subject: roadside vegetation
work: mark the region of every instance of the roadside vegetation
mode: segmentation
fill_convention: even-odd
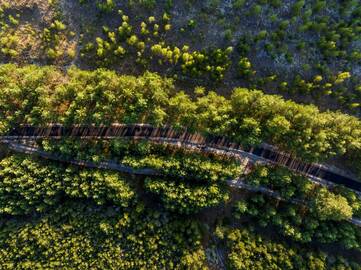
[[[30,66],[20,68],[14,65],[4,65],[0,67],[1,86],[0,93],[0,131],[5,133],[18,124],[43,125],[47,123],[60,123],[65,125],[82,124],[108,125],[112,123],[147,123],[156,126],[169,125],[203,133],[206,136],[224,136],[244,146],[252,146],[266,142],[307,161],[326,161],[332,158],[343,158],[342,163],[346,164],[356,172],[360,171],[359,162],[361,155],[360,143],[361,125],[358,118],[341,113],[332,111],[320,112],[315,106],[298,104],[294,102],[284,100],[281,96],[264,94],[260,91],[243,88],[235,88],[231,96],[226,98],[204,88],[196,87],[192,96],[182,91],[177,91],[171,79],[163,78],[154,73],[147,73],[138,77],[119,75],[112,71],[101,69],[94,71],[84,71],[74,68],[69,69],[66,74],[55,68]]]

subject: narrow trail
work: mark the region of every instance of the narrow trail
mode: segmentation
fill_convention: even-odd
[[[97,163],[86,161],[65,159],[57,156],[57,155],[43,151],[37,148],[26,145],[16,143],[12,142],[7,142],[7,145],[12,151],[25,154],[31,155],[35,155],[45,159],[66,163],[73,165],[89,168],[94,168],[112,170],[124,173],[137,175],[154,176],[159,176],[163,175],[158,171],[150,168],[137,169],[117,163],[109,161],[105,161]],[[229,180],[228,179],[227,183],[231,188],[244,189],[248,190],[248,191],[261,193],[274,198],[281,201],[287,201],[295,204],[302,205],[307,205],[307,202],[297,199],[285,200],[279,193],[272,190],[268,188],[260,186],[256,186],[250,185],[246,183],[240,178],[237,179]],[[361,219],[352,218],[347,221],[361,228]]]

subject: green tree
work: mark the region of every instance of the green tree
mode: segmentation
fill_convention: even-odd
[[[326,188],[322,188],[318,193],[316,199],[315,197],[314,205],[316,213],[319,216],[320,220],[333,220],[337,221],[346,220],[351,218],[353,213],[352,208],[348,203],[346,198],[340,195],[336,195],[330,192]]]

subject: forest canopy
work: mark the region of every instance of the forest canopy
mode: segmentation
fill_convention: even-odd
[[[43,125],[47,123],[108,125],[112,123],[146,123],[158,126],[169,124],[175,127],[183,127],[209,135],[221,135],[244,145],[256,145],[265,141],[309,161],[320,161],[337,156],[350,156],[353,161],[360,160],[361,142],[361,123],[357,118],[338,112],[320,112],[315,106],[298,104],[292,101],[286,101],[280,96],[264,94],[260,91],[241,88],[234,89],[233,94],[228,98],[197,88],[194,98],[182,91],[176,91],[171,80],[150,72],[138,77],[118,75],[113,71],[102,69],[91,71],[83,71],[73,67],[65,74],[53,67],[40,67],[32,66],[18,67],[10,64],[0,66],[0,129],[3,134],[19,124]]]
[[[62,269],[197,270],[361,270],[361,178],[361,2],[357,0],[163,0],[0,0],[0,270]]]

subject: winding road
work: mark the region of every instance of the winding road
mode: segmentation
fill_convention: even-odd
[[[9,141],[5,142],[10,149],[15,152],[32,155],[36,155],[42,158],[56,161],[70,164],[83,167],[90,168],[107,169],[129,174],[151,176],[162,176],[161,172],[153,169],[147,168],[139,169],[135,169],[131,167],[109,161],[105,161],[97,163],[86,161],[65,159],[58,156],[54,154],[43,151],[37,148]],[[250,185],[246,183],[240,178],[226,181],[229,187],[240,189],[245,189],[252,192],[256,192],[261,193],[274,198],[281,201],[287,201],[295,204],[302,205],[307,205],[307,202],[297,199],[285,200],[279,193],[272,190],[266,187]],[[361,228],[361,219],[352,218],[347,221]],[[243,166],[247,166],[247,159],[243,159]]]
[[[76,125],[68,127],[57,124],[42,127],[28,126],[20,126],[12,130],[7,134],[0,137],[0,141],[7,143],[12,141],[44,139],[48,138],[55,139],[61,139],[65,137],[77,137],[83,139],[107,139],[122,138],[143,139],[155,142],[177,145],[181,147],[196,149],[205,152],[210,152],[222,155],[232,156],[241,160],[247,159],[252,163],[262,163],[279,165],[306,176],[313,181],[325,185],[332,185],[336,184],[343,185],[357,192],[361,192],[361,182],[353,178],[342,171],[326,165],[304,162],[290,154],[279,150],[275,147],[265,144],[263,144],[257,147],[245,148],[238,144],[232,142],[221,136],[217,137],[205,136],[199,133],[189,132],[186,130],[177,130],[170,127],[156,127],[146,124],[113,124],[109,126]]]

